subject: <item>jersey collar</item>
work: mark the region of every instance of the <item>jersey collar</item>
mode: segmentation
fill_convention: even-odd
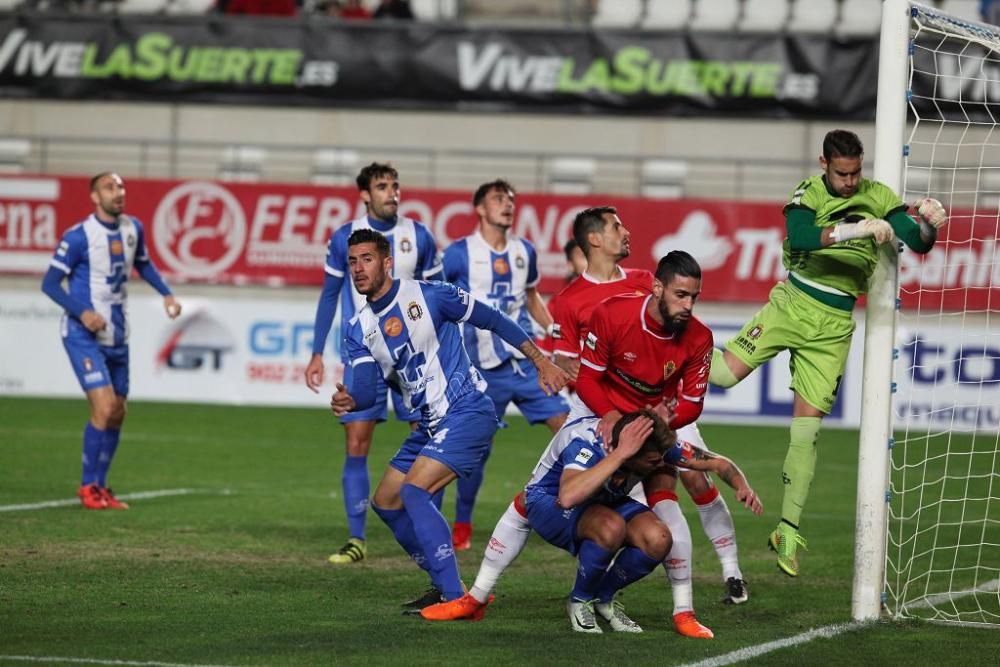
[[[647,332],[657,338],[664,340],[673,340],[674,334],[668,334],[665,329],[648,315],[648,306],[653,295],[649,295],[644,299],[640,313],[640,317],[642,328]]]
[[[602,281],[585,271],[581,275],[582,278],[587,281],[596,284],[602,284],[620,281],[625,279],[627,277],[625,271],[620,265],[616,265],[616,269],[618,273],[618,276],[607,281]]]

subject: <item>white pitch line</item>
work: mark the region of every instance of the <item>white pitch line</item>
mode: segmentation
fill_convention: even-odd
[[[210,491],[189,488],[171,489],[130,493],[117,496],[121,500],[134,500],[202,493],[216,493],[229,494],[228,490],[220,491]],[[62,499],[35,503],[8,505],[0,505],[0,512],[30,511],[35,510],[78,505],[80,501],[76,499]]]
[[[225,667],[225,666],[148,661],[115,660],[43,656],[0,655],[0,661],[34,662],[43,663],[64,663],[131,666],[140,667]]]
[[[683,665],[680,667],[721,667],[756,658],[776,650],[803,644],[818,638],[829,638],[864,627],[867,623],[857,622],[848,623],[821,627],[784,639],[748,647],[715,657],[696,662]]]

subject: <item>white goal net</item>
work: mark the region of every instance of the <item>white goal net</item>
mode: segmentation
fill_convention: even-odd
[[[933,251],[923,258],[905,249],[899,259],[900,308],[897,316],[894,406],[889,481],[884,605],[893,616],[972,624],[1000,625],[1000,255],[997,251],[1000,210],[1000,28],[978,24],[914,3],[911,7],[908,85],[909,126],[904,153],[905,201],[928,195],[941,200],[951,217]]]

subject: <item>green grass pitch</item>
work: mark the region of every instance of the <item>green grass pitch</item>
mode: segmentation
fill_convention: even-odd
[[[214,665],[398,665],[485,664],[491,665],[688,664],[849,620],[852,574],[857,432],[827,430],[821,435],[818,468],[802,529],[810,548],[802,557],[802,576],[794,580],[779,573],[764,543],[779,515],[785,428],[701,426],[709,446],[737,461],[765,501],[765,516],[755,518],[724,491],[736,521],[741,563],[752,596],[745,606],[723,606],[720,569],[689,499],[681,499],[694,536],[695,603],[699,618],[716,632],[715,641],[683,639],[672,631],[670,592],[661,569],[625,591],[626,610],[647,630],[641,635],[580,636],[570,630],[562,602],[574,577],[573,559],[535,537],[500,582],[496,600],[482,623],[431,624],[399,615],[399,603],[425,589],[425,576],[406,558],[376,516],[369,514],[369,559],[355,566],[332,567],[325,560],[347,538],[340,492],[344,432],[328,412],[312,410],[132,403],[110,482],[119,494],[189,488],[188,494],[134,500],[128,512],[86,512],[76,505],[0,513],[0,657],[0,664],[23,664],[11,656]],[[87,416],[85,401],[0,398],[0,507],[72,498],[79,481],[80,433]],[[909,622],[881,623],[769,653],[751,664],[994,665],[1000,652],[1000,631]],[[532,468],[548,439],[546,430],[514,417],[498,436],[476,510],[473,549],[458,556],[464,579],[470,585],[492,526]],[[374,485],[406,430],[392,422],[379,428],[370,462]],[[446,516],[453,513],[454,494],[448,491]]]

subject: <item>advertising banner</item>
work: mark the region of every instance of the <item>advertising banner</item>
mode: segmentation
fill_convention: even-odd
[[[128,179],[127,212],[144,222],[152,260],[173,283],[249,284],[282,286],[322,284],[327,239],[338,226],[365,213],[355,188],[281,184],[248,184]],[[685,249],[699,261],[703,271],[702,302],[764,303],[775,281],[783,279],[782,244],[785,234],[781,202],[767,203],[696,200],[661,200],[595,195],[556,195],[519,193],[513,232],[534,243],[538,251],[542,293],[554,294],[565,285],[566,268],[562,247],[571,234],[574,215],[592,205],[614,205],[631,235],[632,252],[625,265],[652,269],[659,258],[672,249]],[[902,306],[932,312],[942,309],[962,312],[986,308],[1000,301],[1000,271],[994,218],[953,211],[942,239],[931,253],[922,257],[906,250],[900,257]],[[0,273],[43,274],[61,234],[92,211],[86,178],[25,177],[0,179]],[[404,189],[400,213],[423,222],[431,229],[441,250],[476,228],[470,193]]]
[[[217,297],[185,298],[183,316],[173,322],[164,315],[161,299],[150,295],[130,299],[131,398],[147,400],[328,408],[334,384],[343,377],[339,349],[339,322],[335,322],[324,356],[326,375],[322,391],[315,395],[304,385],[304,370],[311,353],[314,304],[303,300],[239,299]],[[898,425],[905,421],[911,428],[942,428],[965,431],[997,431],[1000,427],[1000,343],[982,335],[983,328],[931,324],[900,331],[899,344],[902,352],[896,365]],[[20,351],[24,341],[31,340],[30,354],[6,353],[0,371],[0,395],[83,397],[64,352],[59,334],[61,310],[40,293],[0,289],[0,346],[7,351]],[[730,390],[711,388],[701,422],[786,423],[793,409],[787,353],[783,353]],[[835,408],[824,423],[835,426],[857,427],[860,423],[864,326],[859,323]],[[714,314],[715,309],[704,317],[720,346],[742,325],[742,318]]]
[[[343,23],[316,17],[301,21],[222,16],[42,15],[21,12],[0,18],[0,93],[7,97],[138,100],[386,108],[435,108],[689,115],[722,114],[755,117],[835,117],[839,119],[870,119],[875,113],[877,40],[841,39],[823,35],[711,33],[506,28],[416,23]]]

